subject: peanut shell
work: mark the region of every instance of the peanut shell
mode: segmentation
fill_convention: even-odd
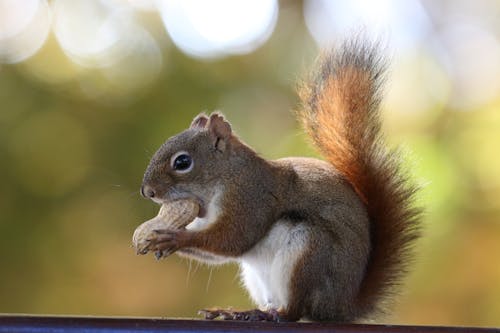
[[[198,203],[192,200],[176,200],[162,205],[157,216],[139,225],[134,232],[132,240],[134,248],[135,248],[138,254],[147,254],[157,235],[154,230],[181,229],[194,220],[194,218],[198,215],[199,209]]]

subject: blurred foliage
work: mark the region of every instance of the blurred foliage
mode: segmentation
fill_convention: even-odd
[[[318,51],[303,22],[300,4],[281,6],[277,26],[271,38],[263,47],[248,55],[208,61],[190,59],[171,46],[162,50],[164,68],[151,83],[113,95],[109,86],[100,94],[83,94],[88,80],[93,88],[101,82],[100,74],[91,72],[76,81],[72,79],[80,69],[66,58],[51,36],[40,52],[22,64],[0,66],[0,171],[2,186],[0,192],[0,312],[17,313],[193,317],[198,309],[211,306],[251,307],[250,303],[238,281],[236,266],[209,267],[175,257],[157,263],[152,256],[138,257],[130,246],[132,233],[136,226],[156,214],[158,206],[140,197],[138,190],[149,158],[165,139],[186,127],[198,112],[220,109],[227,115],[239,135],[266,157],[275,158],[290,155],[316,156],[290,111],[299,106],[293,86]],[[423,188],[419,202],[426,208],[424,237],[418,247],[418,256],[399,303],[387,321],[409,324],[500,326],[500,153],[500,91],[486,103],[463,107],[457,106],[453,98],[454,82],[427,54],[419,53],[405,62],[396,61],[389,83],[384,116],[389,141],[393,144],[403,143],[414,178]],[[420,104],[418,98],[427,84],[437,84],[447,97]],[[415,77],[404,90],[397,77]],[[421,69],[436,79],[433,83],[419,77]],[[413,106],[410,111],[397,109],[400,103]]]

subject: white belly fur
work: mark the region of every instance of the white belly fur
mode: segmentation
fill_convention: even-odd
[[[289,301],[289,293],[290,279],[298,259],[300,259],[306,247],[308,240],[308,229],[302,224],[293,224],[285,220],[276,222],[266,237],[261,240],[256,246],[246,253],[240,259],[241,275],[243,282],[251,297],[258,306],[263,309],[285,309]]]
[[[288,306],[290,279],[297,261],[302,255],[308,241],[308,229],[302,224],[293,224],[286,220],[276,222],[267,235],[253,248],[238,259],[241,270],[241,276],[243,283],[254,302],[263,309],[284,309]],[[223,188],[217,188],[207,208],[207,213],[205,217],[196,219],[185,228],[189,230],[198,231],[207,229],[216,221],[220,211],[220,202],[223,192]],[[180,255],[196,259],[211,264],[220,264],[233,260],[196,249],[186,249],[186,251],[179,251]]]

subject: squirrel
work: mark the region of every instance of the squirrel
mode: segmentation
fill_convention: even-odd
[[[196,200],[200,206],[198,217],[183,230],[162,230],[153,248],[157,251],[172,249],[181,255],[212,264],[236,262],[240,265],[242,282],[259,309],[244,311],[209,309],[202,311],[206,319],[220,318],[237,320],[296,321],[301,319],[347,323],[367,319],[384,312],[412,258],[412,246],[419,236],[420,210],[414,203],[417,190],[401,167],[399,150],[386,148],[381,131],[380,111],[381,91],[387,62],[378,44],[358,38],[344,40],[340,47],[329,50],[320,56],[312,72],[299,87],[301,105],[297,113],[311,139],[325,159],[294,157],[267,161],[235,135],[229,122],[220,113],[200,114],[192,122],[189,128],[167,140],[153,156],[145,172],[141,189],[142,195],[158,203],[184,199]]]

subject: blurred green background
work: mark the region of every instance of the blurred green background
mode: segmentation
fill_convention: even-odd
[[[164,140],[187,127],[191,119],[201,111],[223,110],[242,138],[267,158],[315,154],[290,111],[299,106],[293,87],[323,46],[349,33],[351,27],[363,25],[366,34],[383,36],[392,62],[383,109],[385,130],[390,144],[404,144],[415,181],[425,186],[418,200],[426,209],[424,238],[417,244],[418,256],[400,299],[386,322],[412,324],[500,326],[500,3],[496,1],[325,1],[202,1],[94,0],[90,1],[0,0],[0,312],[47,314],[194,317],[198,309],[215,305],[242,308],[252,306],[239,284],[237,266],[208,267],[173,256],[158,262],[151,256],[136,256],[130,245],[134,227],[157,214],[158,206],[140,197],[138,190],[149,158]]]

